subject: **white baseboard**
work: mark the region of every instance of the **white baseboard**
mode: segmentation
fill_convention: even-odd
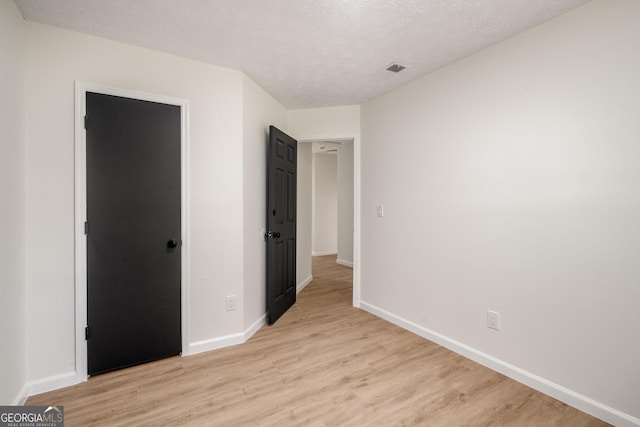
[[[265,313],[244,331],[244,339],[245,343],[248,340],[259,330],[266,324],[266,313]]]
[[[244,343],[260,329],[266,322],[266,313],[265,313],[246,329],[241,333],[232,334],[207,340],[200,341],[189,344],[189,351],[188,355],[193,355],[209,351],[231,346]]]
[[[300,293],[313,279],[313,276],[311,275],[305,279],[302,283],[298,284],[296,291],[296,294]]]
[[[189,351],[188,355],[193,355],[209,351],[231,346],[243,343],[245,341],[244,337],[244,333],[238,333],[196,342],[189,344]]]
[[[34,395],[70,386],[86,381],[86,378],[80,377],[73,371],[33,381],[27,382],[20,391],[14,400],[13,405],[24,405],[28,397]],[[193,343],[189,345],[188,353],[183,353],[183,355],[193,355],[204,352],[243,343],[256,333],[266,323],[266,312],[243,332]]]
[[[12,403],[13,406],[20,406],[24,405],[29,396],[29,388],[27,383],[25,383],[20,390],[15,398]]]
[[[353,262],[343,260],[339,259],[337,259],[336,262],[337,264],[348,267],[353,268]]]
[[[322,256],[333,255],[337,255],[337,250],[330,250],[328,251],[312,251],[312,256]]]
[[[476,362],[502,374],[591,415],[618,427],[625,427],[640,426],[640,419],[624,413],[560,385],[480,351],[467,345],[393,314],[373,305],[360,300],[360,307],[370,313],[466,357]]]
[[[35,395],[55,390],[85,382],[86,378],[78,375],[76,371],[71,371],[69,372],[60,374],[28,382],[22,390],[26,389],[26,393],[22,404],[26,401],[26,397]]]

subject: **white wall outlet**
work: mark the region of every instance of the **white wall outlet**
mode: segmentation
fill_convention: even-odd
[[[378,217],[382,218],[384,215],[384,209],[383,205],[376,205],[376,213],[377,217]]]
[[[488,310],[487,313],[487,327],[495,330],[498,331],[500,330],[500,313],[499,313],[495,311]]]
[[[235,310],[237,307],[237,296],[235,295],[228,295],[226,298],[226,310],[229,311]]]

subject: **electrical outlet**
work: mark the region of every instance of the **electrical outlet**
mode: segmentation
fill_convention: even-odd
[[[494,311],[488,310],[487,313],[487,327],[495,330],[498,331],[500,330],[500,313]]]
[[[236,309],[237,307],[237,296],[235,295],[230,295],[226,297],[226,310],[228,311],[232,311]]]

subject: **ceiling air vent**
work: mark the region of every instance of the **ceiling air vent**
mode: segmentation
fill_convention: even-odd
[[[392,72],[397,73],[405,69],[406,67],[402,65],[395,63],[394,63],[385,69]]]

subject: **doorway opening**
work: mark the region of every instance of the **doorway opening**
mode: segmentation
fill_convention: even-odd
[[[357,180],[358,172],[357,145],[354,137],[340,138],[304,139],[299,142],[298,153],[298,264],[299,268],[298,283],[298,292],[304,288],[312,279],[313,256],[334,256],[337,264],[352,268],[353,290],[353,306],[359,306],[359,289],[357,275],[358,267],[356,259],[359,252],[357,233],[357,218],[359,207],[358,201]]]

